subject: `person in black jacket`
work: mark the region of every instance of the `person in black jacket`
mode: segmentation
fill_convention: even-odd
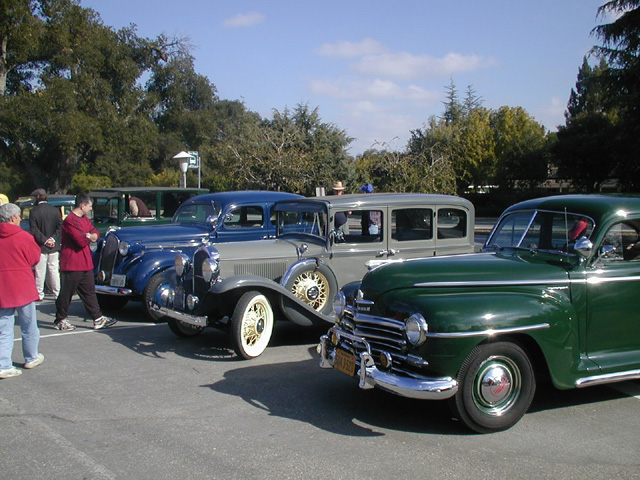
[[[38,189],[31,193],[35,198],[36,206],[31,210],[29,218],[30,230],[41,250],[40,260],[36,267],[35,272],[36,285],[40,300],[44,299],[44,291],[45,279],[54,296],[57,298],[60,290],[59,255],[61,248],[61,237],[62,219],[60,209],[47,203],[47,192],[43,189]]]

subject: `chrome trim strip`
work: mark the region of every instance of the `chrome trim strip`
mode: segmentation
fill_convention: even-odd
[[[576,388],[582,388],[586,387],[624,381],[640,379],[640,370],[632,370],[628,371],[606,374],[596,375],[579,379],[575,383]]]
[[[490,336],[502,334],[516,333],[549,328],[551,327],[548,323],[539,324],[526,326],[496,329],[489,329],[481,331],[458,332],[450,333],[427,332],[426,336],[433,338],[466,338],[480,336]]]
[[[95,291],[102,294],[118,296],[128,296],[133,295],[133,290],[121,287],[114,287],[103,285],[95,285]]]
[[[191,325],[205,327],[207,326],[207,316],[199,316],[193,315],[159,306],[159,305],[152,303],[150,305],[150,309],[161,314],[188,324]]]
[[[413,287],[472,287],[481,286],[485,287],[490,286],[517,286],[550,285],[569,285],[572,283],[584,283],[584,280],[572,280],[568,279],[564,280],[559,280],[539,280],[531,281],[521,280],[499,281],[477,281],[467,282],[463,281],[455,282],[426,282],[414,284]]]
[[[377,387],[400,396],[411,398],[429,400],[447,399],[455,395],[458,389],[458,384],[456,380],[450,377],[434,377],[410,378],[379,370],[375,365],[370,352],[370,347],[365,339],[342,331],[333,327],[328,331],[335,333],[339,336],[365,345],[366,351],[360,353],[360,368],[357,374],[359,378],[359,388],[364,389],[370,389]],[[335,348],[331,343],[329,335],[322,335],[318,349],[321,359],[320,368],[332,368],[335,360]]]

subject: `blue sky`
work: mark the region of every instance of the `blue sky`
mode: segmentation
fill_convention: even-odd
[[[217,87],[220,98],[243,101],[248,109],[270,118],[273,110],[293,109],[299,103],[318,108],[322,120],[336,125],[355,138],[349,151],[353,156],[371,147],[403,150],[412,129],[421,128],[430,116],[442,114],[447,88],[452,79],[462,99],[469,85],[490,109],[520,106],[550,131],[564,123],[564,111],[584,56],[599,40],[590,33],[595,26],[609,21],[595,16],[603,0],[440,0],[263,0],[81,0],[81,5],[98,11],[105,24],[116,28],[136,24],[138,35],[152,37],[163,34],[190,38],[197,72],[207,77]]]

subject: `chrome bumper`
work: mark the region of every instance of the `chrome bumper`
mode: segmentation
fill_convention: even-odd
[[[187,324],[195,326],[206,327],[207,325],[207,316],[201,316],[193,315],[180,311],[167,308],[154,303],[150,303],[150,308],[152,311],[157,312],[162,315],[175,319]]]
[[[95,291],[101,294],[117,296],[129,296],[133,294],[133,292],[131,289],[120,287],[115,287],[103,285],[95,285]]]
[[[446,399],[455,395],[458,389],[457,381],[451,377],[431,378],[427,377],[415,378],[405,377],[380,370],[375,366],[370,347],[368,343],[364,338],[349,334],[334,327],[329,332],[334,332],[342,338],[346,338],[365,345],[366,350],[359,353],[361,367],[356,374],[359,375],[359,387],[363,389],[370,389],[376,387],[404,397],[428,400]],[[323,335],[318,346],[318,350],[321,358],[320,368],[333,368],[334,364],[336,347],[332,344],[329,335]]]

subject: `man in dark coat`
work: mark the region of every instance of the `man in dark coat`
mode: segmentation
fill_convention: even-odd
[[[61,234],[62,222],[61,213],[58,208],[47,203],[47,194],[44,189],[38,189],[31,193],[35,198],[36,205],[31,211],[29,216],[30,230],[41,249],[40,260],[35,270],[36,285],[40,300],[44,299],[44,291],[45,279],[54,296],[58,297],[60,290],[59,255],[61,248]]]

